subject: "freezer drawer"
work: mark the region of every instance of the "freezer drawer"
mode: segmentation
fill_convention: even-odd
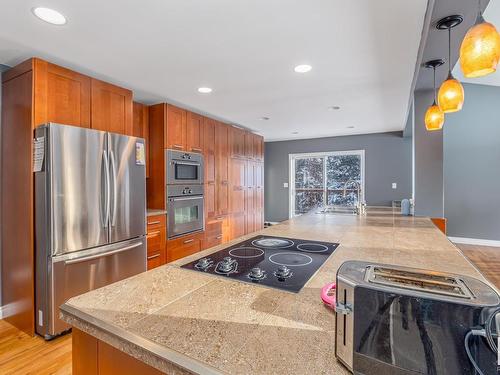
[[[48,301],[45,311],[40,306],[37,310],[37,332],[46,338],[50,338],[70,328],[66,323],[59,319],[59,306],[70,298],[115,282],[139,273],[146,271],[146,241],[144,236],[135,239],[102,247],[71,254],[63,257],[53,258],[51,280],[49,280]]]

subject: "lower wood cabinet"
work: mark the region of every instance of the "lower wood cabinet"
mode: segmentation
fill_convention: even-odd
[[[149,270],[164,264],[166,263],[166,215],[156,215],[152,216],[148,216],[147,221],[147,269]]]
[[[202,249],[202,241],[204,236],[203,232],[190,235],[186,235],[178,238],[172,239],[167,241],[167,262],[171,262],[176,260],[198,252]]]

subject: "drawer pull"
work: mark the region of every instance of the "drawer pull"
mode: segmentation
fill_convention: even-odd
[[[194,241],[194,239],[188,239],[182,242],[185,244],[186,244],[190,243]]]
[[[154,231],[147,233],[147,236],[150,237],[155,237],[157,236],[162,232],[158,231]]]
[[[175,144],[171,147],[178,149],[182,149],[184,147],[181,145]]]
[[[217,217],[216,220],[218,221],[222,221],[223,219],[223,217]]]
[[[147,260],[150,260],[160,257],[160,254],[154,254],[156,255],[149,256],[148,255]]]
[[[160,221],[151,221],[153,222],[148,222],[148,225],[154,225],[159,224],[162,222]]]
[[[219,235],[215,238],[218,240],[222,239],[222,235]]]
[[[191,150],[191,151],[200,152],[202,151],[201,148],[192,147]]]

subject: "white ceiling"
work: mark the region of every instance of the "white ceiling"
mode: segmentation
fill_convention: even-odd
[[[454,68],[453,72],[454,76],[464,82],[487,85],[500,86],[500,69],[496,71],[496,72],[484,77],[470,79],[464,77],[461,71],[459,62],[457,63]],[[500,30],[500,0],[490,0],[489,4],[483,14],[485,20],[493,24],[497,27],[497,30]]]
[[[23,0],[3,0],[0,6],[0,63],[12,65],[34,55],[133,89],[136,100],[151,103],[167,100],[251,129],[264,135],[266,140],[304,138],[403,130],[427,4],[427,0],[301,0],[151,0],[145,1],[121,0],[88,0],[84,1],[52,0],[37,1]],[[69,21],[66,26],[53,26],[36,19],[30,11],[33,6],[50,7],[63,13]],[[313,65],[312,72],[300,75],[293,71],[294,66],[303,63]],[[199,94],[196,89],[201,86],[213,87],[214,92],[208,95]],[[332,105],[341,106],[339,111],[327,110]],[[263,116],[270,117],[269,121],[258,120]]]

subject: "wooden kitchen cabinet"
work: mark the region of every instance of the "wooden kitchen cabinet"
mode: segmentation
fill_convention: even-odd
[[[229,147],[229,126],[219,122],[216,127],[216,192],[217,196],[216,205],[216,215],[225,215],[229,213]]]
[[[245,131],[242,129],[234,127],[230,127],[230,135],[229,139],[230,149],[230,156],[234,158],[245,158]]]
[[[244,142],[245,154],[245,158],[252,160],[255,158],[255,140],[256,136],[252,133],[248,131],[245,132]]]
[[[92,79],[91,82],[91,127],[94,129],[128,135],[132,135],[132,114],[133,110],[132,95],[132,91],[127,89],[122,88],[100,80]]]
[[[35,101],[34,110],[34,122],[37,126],[45,123],[52,122],[89,128],[91,125],[91,78],[68,69],[56,65],[40,59],[34,58],[32,61],[34,72],[34,97]]]
[[[203,149],[205,173],[204,177],[205,189],[205,219],[207,222],[209,218],[214,217],[217,213],[217,201],[216,178],[216,144],[215,140],[216,136],[216,128],[217,124],[216,121],[208,118],[204,118],[203,125],[203,133],[204,145]]]
[[[204,128],[204,121],[203,116],[196,114],[192,112],[187,112],[186,133],[186,151],[192,152],[203,153]]]
[[[166,263],[166,215],[161,215],[147,216],[147,269],[149,270],[164,264]]]
[[[177,150],[186,150],[186,130],[187,112],[180,108],[167,104],[166,121],[166,131],[165,148]]]
[[[200,251],[201,249],[204,233],[194,233],[196,234],[186,235],[178,238],[172,239],[167,241],[167,262],[171,262],[195,253]]]
[[[245,212],[241,213],[232,213],[230,216],[230,240],[235,239],[245,235],[246,233],[246,222],[247,216]]]
[[[262,162],[264,161],[264,140],[262,136],[256,135],[254,133],[253,137],[254,149],[253,151],[255,160]]]
[[[149,162],[149,114],[148,107],[140,103],[134,102],[133,105],[133,122],[132,131],[131,135],[136,137],[145,138],[145,146],[146,168],[146,178],[148,178],[150,173]]]
[[[230,197],[229,198],[229,208],[231,213],[244,213],[246,208],[246,198],[247,194],[246,177],[246,173],[247,161],[240,159],[236,159],[232,158],[230,161],[229,190]]]

